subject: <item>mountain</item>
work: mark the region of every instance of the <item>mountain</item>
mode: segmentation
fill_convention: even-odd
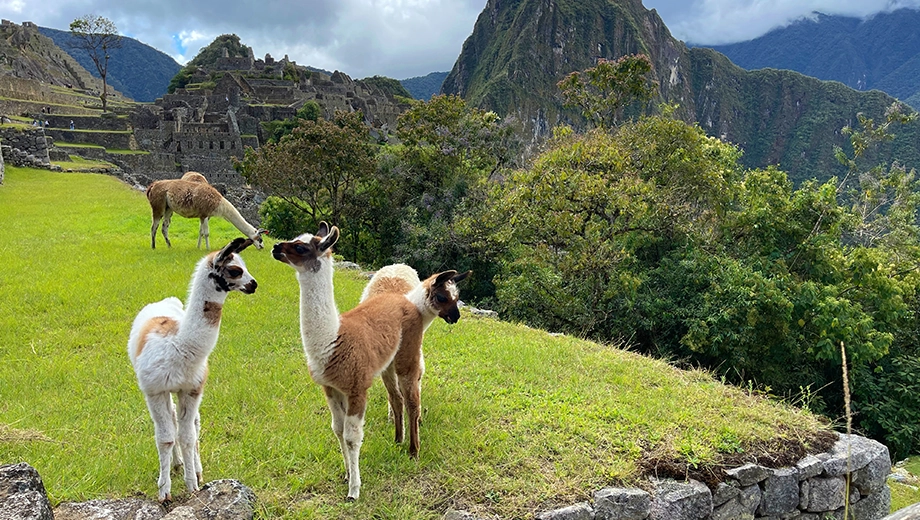
[[[920,9],[900,9],[889,13],[880,13],[866,19],[815,13],[814,17],[797,21],[783,28],[775,29],[760,37],[749,41],[710,47],[729,57],[732,62],[748,70],[770,68],[793,70],[819,79],[839,81],[852,88],[859,90],[879,89],[920,109]]]
[[[135,101],[152,102],[166,93],[170,81],[182,67],[175,60],[165,53],[129,37],[122,37],[122,47],[110,49],[109,53],[111,57],[108,66],[107,82],[114,88]],[[67,52],[88,71],[95,76],[99,77],[96,67],[89,55],[80,45],[80,40],[68,31],[39,27],[40,33],[54,41],[56,45]]]
[[[472,105],[518,120],[535,145],[545,138],[557,123],[584,125],[580,115],[564,107],[556,83],[569,73],[592,67],[599,58],[614,59],[626,54],[643,53],[650,57],[660,94],[651,106],[664,102],[678,105],[675,115],[689,122],[697,122],[709,134],[741,146],[744,165],[756,168],[778,163],[796,182],[813,177],[824,179],[842,172],[834,157],[834,146],[848,147],[848,141],[839,129],[856,123],[857,112],[879,119],[894,99],[879,91],[859,92],[836,82],[824,82],[792,71],[764,70],[747,72],[713,49],[691,48],[673,38],[655,10],[646,10],[639,0],[488,0],[442,89],[443,93],[460,95]],[[920,124],[898,129],[898,138],[879,150],[880,157],[895,157],[908,166],[920,166],[920,153],[917,148]]]
[[[50,39],[42,35],[33,23],[27,22],[20,25],[4,20],[0,24],[0,57],[0,76],[9,76],[37,81],[56,86],[90,90],[101,90],[102,84],[66,52],[60,48]]]
[[[400,82],[407,91],[411,94],[414,99],[424,100],[428,100],[433,96],[438,94],[445,79],[449,72],[433,72],[426,75],[400,80]]]

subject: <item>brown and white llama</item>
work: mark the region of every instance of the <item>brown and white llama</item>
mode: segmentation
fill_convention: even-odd
[[[394,293],[403,295],[416,305],[419,313],[423,315],[424,331],[428,328],[435,316],[435,309],[428,300],[431,294],[430,287],[437,282],[437,275],[431,277],[422,282],[414,268],[405,264],[392,264],[383,267],[376,271],[364,289],[359,302],[363,302],[371,297],[385,293]],[[401,409],[403,401],[398,387],[395,383],[395,373],[391,364],[381,375],[388,392],[388,416],[394,423],[398,433],[403,429]],[[447,313],[439,314],[447,323],[454,323],[460,318],[456,305],[441,309]],[[423,351],[419,350],[420,378],[424,375],[425,367]],[[471,273],[467,272],[452,278],[453,288]],[[401,438],[397,435],[397,442],[401,442]],[[419,393],[422,388],[419,383]],[[439,295],[435,294],[435,300]]]
[[[322,222],[315,235],[306,233],[291,241],[275,243],[272,257],[293,267],[300,286],[300,326],[304,350],[312,379],[322,386],[332,415],[332,428],[339,442],[345,465],[348,488],[347,499],[354,500],[359,497],[361,483],[359,461],[368,391],[375,377],[386,373],[384,380],[394,414],[397,442],[403,441],[402,412],[404,406],[408,419],[410,456],[416,458],[419,452],[420,382],[422,371],[421,347],[424,331],[438,314],[452,324],[459,319],[457,283],[467,276],[450,270],[434,276],[423,283],[415,303],[402,293],[385,291],[371,296],[351,310],[339,315],[334,299],[332,247],[339,238],[339,229]]]
[[[204,176],[197,172],[188,172],[180,179],[169,179],[155,181],[148,186],[146,193],[152,212],[151,245],[155,250],[156,231],[162,220],[162,233],[167,245],[172,247],[168,235],[168,230],[173,212],[187,218],[200,218],[198,246],[199,249],[204,238],[205,248],[210,249],[209,240],[209,217],[220,216],[228,221],[253,241],[257,249],[262,249],[264,230],[255,228],[246,221],[235,207],[221,195],[219,191],[209,184]]]
[[[256,291],[257,283],[247,270],[244,261],[238,254],[252,243],[251,239],[237,238],[219,251],[210,253],[199,261],[192,276],[185,309],[178,298],[172,297],[145,306],[134,320],[127,347],[129,357],[136,373],[138,384],[143,393],[153,422],[159,460],[158,498],[161,503],[171,501],[170,465],[184,465],[184,482],[191,493],[201,484],[202,470],[198,446],[200,427],[199,409],[208,372],[208,358],[218,339],[223,304],[231,290],[251,294]],[[175,407],[171,394],[177,394]]]

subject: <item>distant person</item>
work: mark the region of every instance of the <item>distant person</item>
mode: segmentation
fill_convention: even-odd
[[[74,130],[75,129],[74,122],[73,120],[70,120],[70,127],[69,125],[70,130]]]

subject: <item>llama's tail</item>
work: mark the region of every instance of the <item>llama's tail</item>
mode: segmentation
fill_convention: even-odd
[[[392,264],[384,267],[377,271],[364,289],[359,302],[362,302],[373,296],[385,293],[407,294],[413,289],[421,283],[417,272],[411,267],[405,264]]]

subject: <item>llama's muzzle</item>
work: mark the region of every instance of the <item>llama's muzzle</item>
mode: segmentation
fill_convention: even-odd
[[[246,294],[253,294],[256,290],[258,285],[256,280],[253,280],[248,283],[244,285],[241,291],[242,292]]]

